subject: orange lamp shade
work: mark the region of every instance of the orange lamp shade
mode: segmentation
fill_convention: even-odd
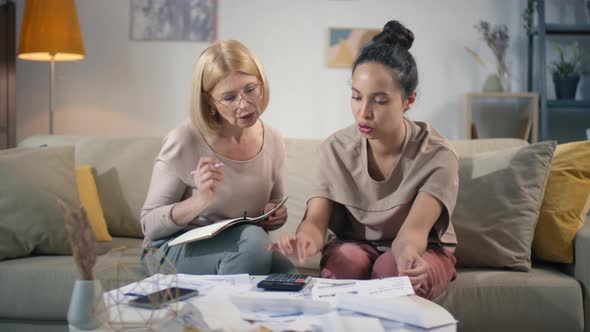
[[[49,61],[53,59],[55,61],[72,61],[84,59],[85,53],[81,33],[74,0],[26,0],[19,41],[18,56],[21,59],[39,61]]]

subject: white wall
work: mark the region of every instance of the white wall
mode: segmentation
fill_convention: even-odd
[[[430,122],[451,139],[465,138],[463,118],[465,93],[479,90],[486,76],[494,68],[482,69],[465,50],[465,46],[472,48],[491,61],[492,55],[473,27],[480,19],[508,25],[511,39],[508,57],[513,74],[513,90],[522,91],[525,86],[525,65],[526,47],[520,15],[525,5],[526,0],[346,0],[219,0],[218,39],[239,39],[257,53],[266,69],[271,85],[271,102],[263,118],[287,137],[322,138],[334,131],[352,123],[349,107],[349,89],[350,70],[329,68],[324,64],[329,27],[357,27],[380,28],[389,19],[398,19],[414,32],[416,39],[412,50],[417,60],[420,77],[418,102],[409,114],[412,119]],[[76,0],[87,56],[83,61],[57,63],[55,133],[73,135],[163,135],[187,116],[190,78],[194,61],[207,44],[183,42],[129,42],[129,0]],[[48,130],[49,63],[17,60],[17,141],[34,134],[46,134]],[[18,30],[22,19],[24,0],[17,0]]]

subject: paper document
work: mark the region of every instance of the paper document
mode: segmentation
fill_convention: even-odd
[[[156,274],[140,281],[129,284],[118,289],[115,289],[104,293],[106,303],[126,303],[130,300],[140,295],[145,295],[171,287],[178,287],[182,288],[195,289],[199,291],[199,295],[184,301],[191,302],[195,302],[208,301],[212,298],[218,301],[223,300],[229,301],[229,295],[250,291],[252,287],[249,274],[223,275],[194,275],[182,274],[170,275]]]
[[[311,291],[313,300],[322,300],[327,301],[334,305],[336,302],[336,295],[349,294],[381,298],[385,298],[411,295],[415,293],[408,277],[394,277],[381,279],[365,280],[343,280],[316,278]]]
[[[199,227],[186,232],[176,238],[168,243],[168,246],[172,246],[209,238],[216,235],[225,229],[235,224],[242,223],[256,223],[267,218],[277,211],[281,207],[282,207],[288,198],[289,197],[284,197],[272,210],[258,217],[249,217],[245,216],[216,222],[210,225]]]
[[[275,295],[270,297],[260,293],[247,293],[230,296],[231,302],[237,306],[242,312],[251,313],[256,313],[260,312],[284,315],[313,314],[321,314],[329,312],[332,309],[328,302],[320,301],[314,301],[305,299],[291,298],[277,298]]]
[[[322,331],[333,331],[352,332],[361,331],[384,332],[383,327],[378,319],[373,317],[359,316],[346,316],[340,315],[335,311],[333,311],[321,317]]]
[[[207,331],[252,331],[250,324],[243,320],[237,307],[228,301],[219,302],[215,301],[208,301],[210,302],[193,303],[197,312],[190,316],[196,321],[191,326]]]
[[[381,298],[353,295],[344,294],[338,296],[337,307],[373,316],[401,322],[423,328],[431,329],[448,325],[456,325],[456,321],[453,317],[447,310],[435,303],[417,296],[407,296],[387,298]]]

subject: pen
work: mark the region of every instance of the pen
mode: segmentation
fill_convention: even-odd
[[[213,165],[215,168],[218,168],[224,165],[223,163],[217,163]],[[197,173],[197,170],[194,170],[189,173],[192,175],[193,175]]]

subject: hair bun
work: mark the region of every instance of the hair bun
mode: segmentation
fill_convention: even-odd
[[[407,50],[411,49],[414,39],[414,34],[408,29],[404,26],[398,21],[393,20],[386,23],[381,33],[380,33],[373,38],[373,42],[379,42],[401,47]]]

